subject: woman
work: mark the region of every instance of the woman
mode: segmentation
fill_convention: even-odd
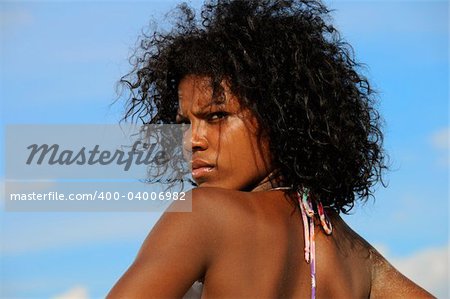
[[[197,280],[203,284],[201,298],[252,298],[423,297],[433,297],[393,268],[376,250],[346,225],[338,214],[350,211],[357,199],[367,200],[385,168],[380,116],[374,108],[374,94],[351,54],[351,47],[341,40],[335,28],[326,22],[329,10],[318,1],[294,1],[235,0],[231,1],[212,1],[204,5],[199,18],[185,4],[179,7],[179,17],[171,32],[156,32],[142,40],[134,71],[122,80],[133,91],[127,117],[138,117],[145,123],[190,123],[192,130],[192,176],[198,188],[192,189],[192,213],[166,212],[150,233],[133,264],[110,292],[109,298],[181,298]]]

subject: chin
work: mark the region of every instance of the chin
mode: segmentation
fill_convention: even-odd
[[[199,187],[208,187],[225,189],[229,190],[242,191],[246,191],[245,185],[244,187],[242,187],[230,184],[225,183],[225,182],[216,181],[214,182],[204,182],[196,185]]]
[[[196,180],[197,186],[198,188],[203,187],[211,187],[218,188],[229,189],[233,189],[226,186],[222,183],[215,181],[217,182],[213,182],[206,180],[198,180],[197,182]]]
[[[219,184],[206,181],[202,181],[200,182],[195,182],[197,183],[197,187],[209,187],[224,188]]]

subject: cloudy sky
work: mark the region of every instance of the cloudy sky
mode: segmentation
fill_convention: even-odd
[[[440,298],[448,297],[448,150],[449,138],[448,115],[448,3],[444,1],[326,1],[333,11],[334,21],[345,39],[353,45],[357,59],[367,65],[366,74],[379,92],[381,112],[385,120],[385,146],[391,158],[391,172],[387,174],[388,188],[378,187],[374,200],[358,206],[345,218],[354,229],[375,246],[399,269]],[[139,34],[149,23],[151,16],[161,20],[162,13],[175,6],[173,1],[46,1],[0,1],[0,89],[2,129],[0,135],[3,144],[5,124],[69,124],[118,123],[123,108],[121,104],[109,105],[117,98],[115,82],[130,69],[127,61]],[[144,238],[159,217],[158,213],[26,213],[1,211],[0,215],[1,243],[1,298],[102,298],[131,262]],[[0,170],[5,165],[1,159]],[[0,172],[3,183],[5,174]]]

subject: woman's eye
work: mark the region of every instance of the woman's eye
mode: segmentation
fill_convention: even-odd
[[[190,124],[190,121],[187,119],[177,119],[176,122],[176,124]]]
[[[228,117],[228,113],[224,112],[215,112],[208,115],[208,120],[211,121],[217,121],[222,119],[226,117],[227,115]]]

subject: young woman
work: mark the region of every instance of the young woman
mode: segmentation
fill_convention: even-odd
[[[318,1],[226,0],[207,2],[198,17],[185,4],[179,7],[180,15],[171,31],[155,33],[143,38],[134,71],[122,80],[133,91],[127,117],[137,117],[147,123],[190,123],[192,130],[192,177],[198,187],[191,191],[192,213],[165,212],[144,243],[135,261],[110,292],[108,298],[182,298],[196,281],[201,282],[201,298],[376,298],[433,297],[396,270],[370,245],[345,224],[338,214],[350,211],[357,199],[364,200],[372,195],[372,186],[380,180],[385,166],[379,113],[374,108],[374,94],[351,54],[351,47],[342,41],[334,27],[327,23],[328,9]]]

